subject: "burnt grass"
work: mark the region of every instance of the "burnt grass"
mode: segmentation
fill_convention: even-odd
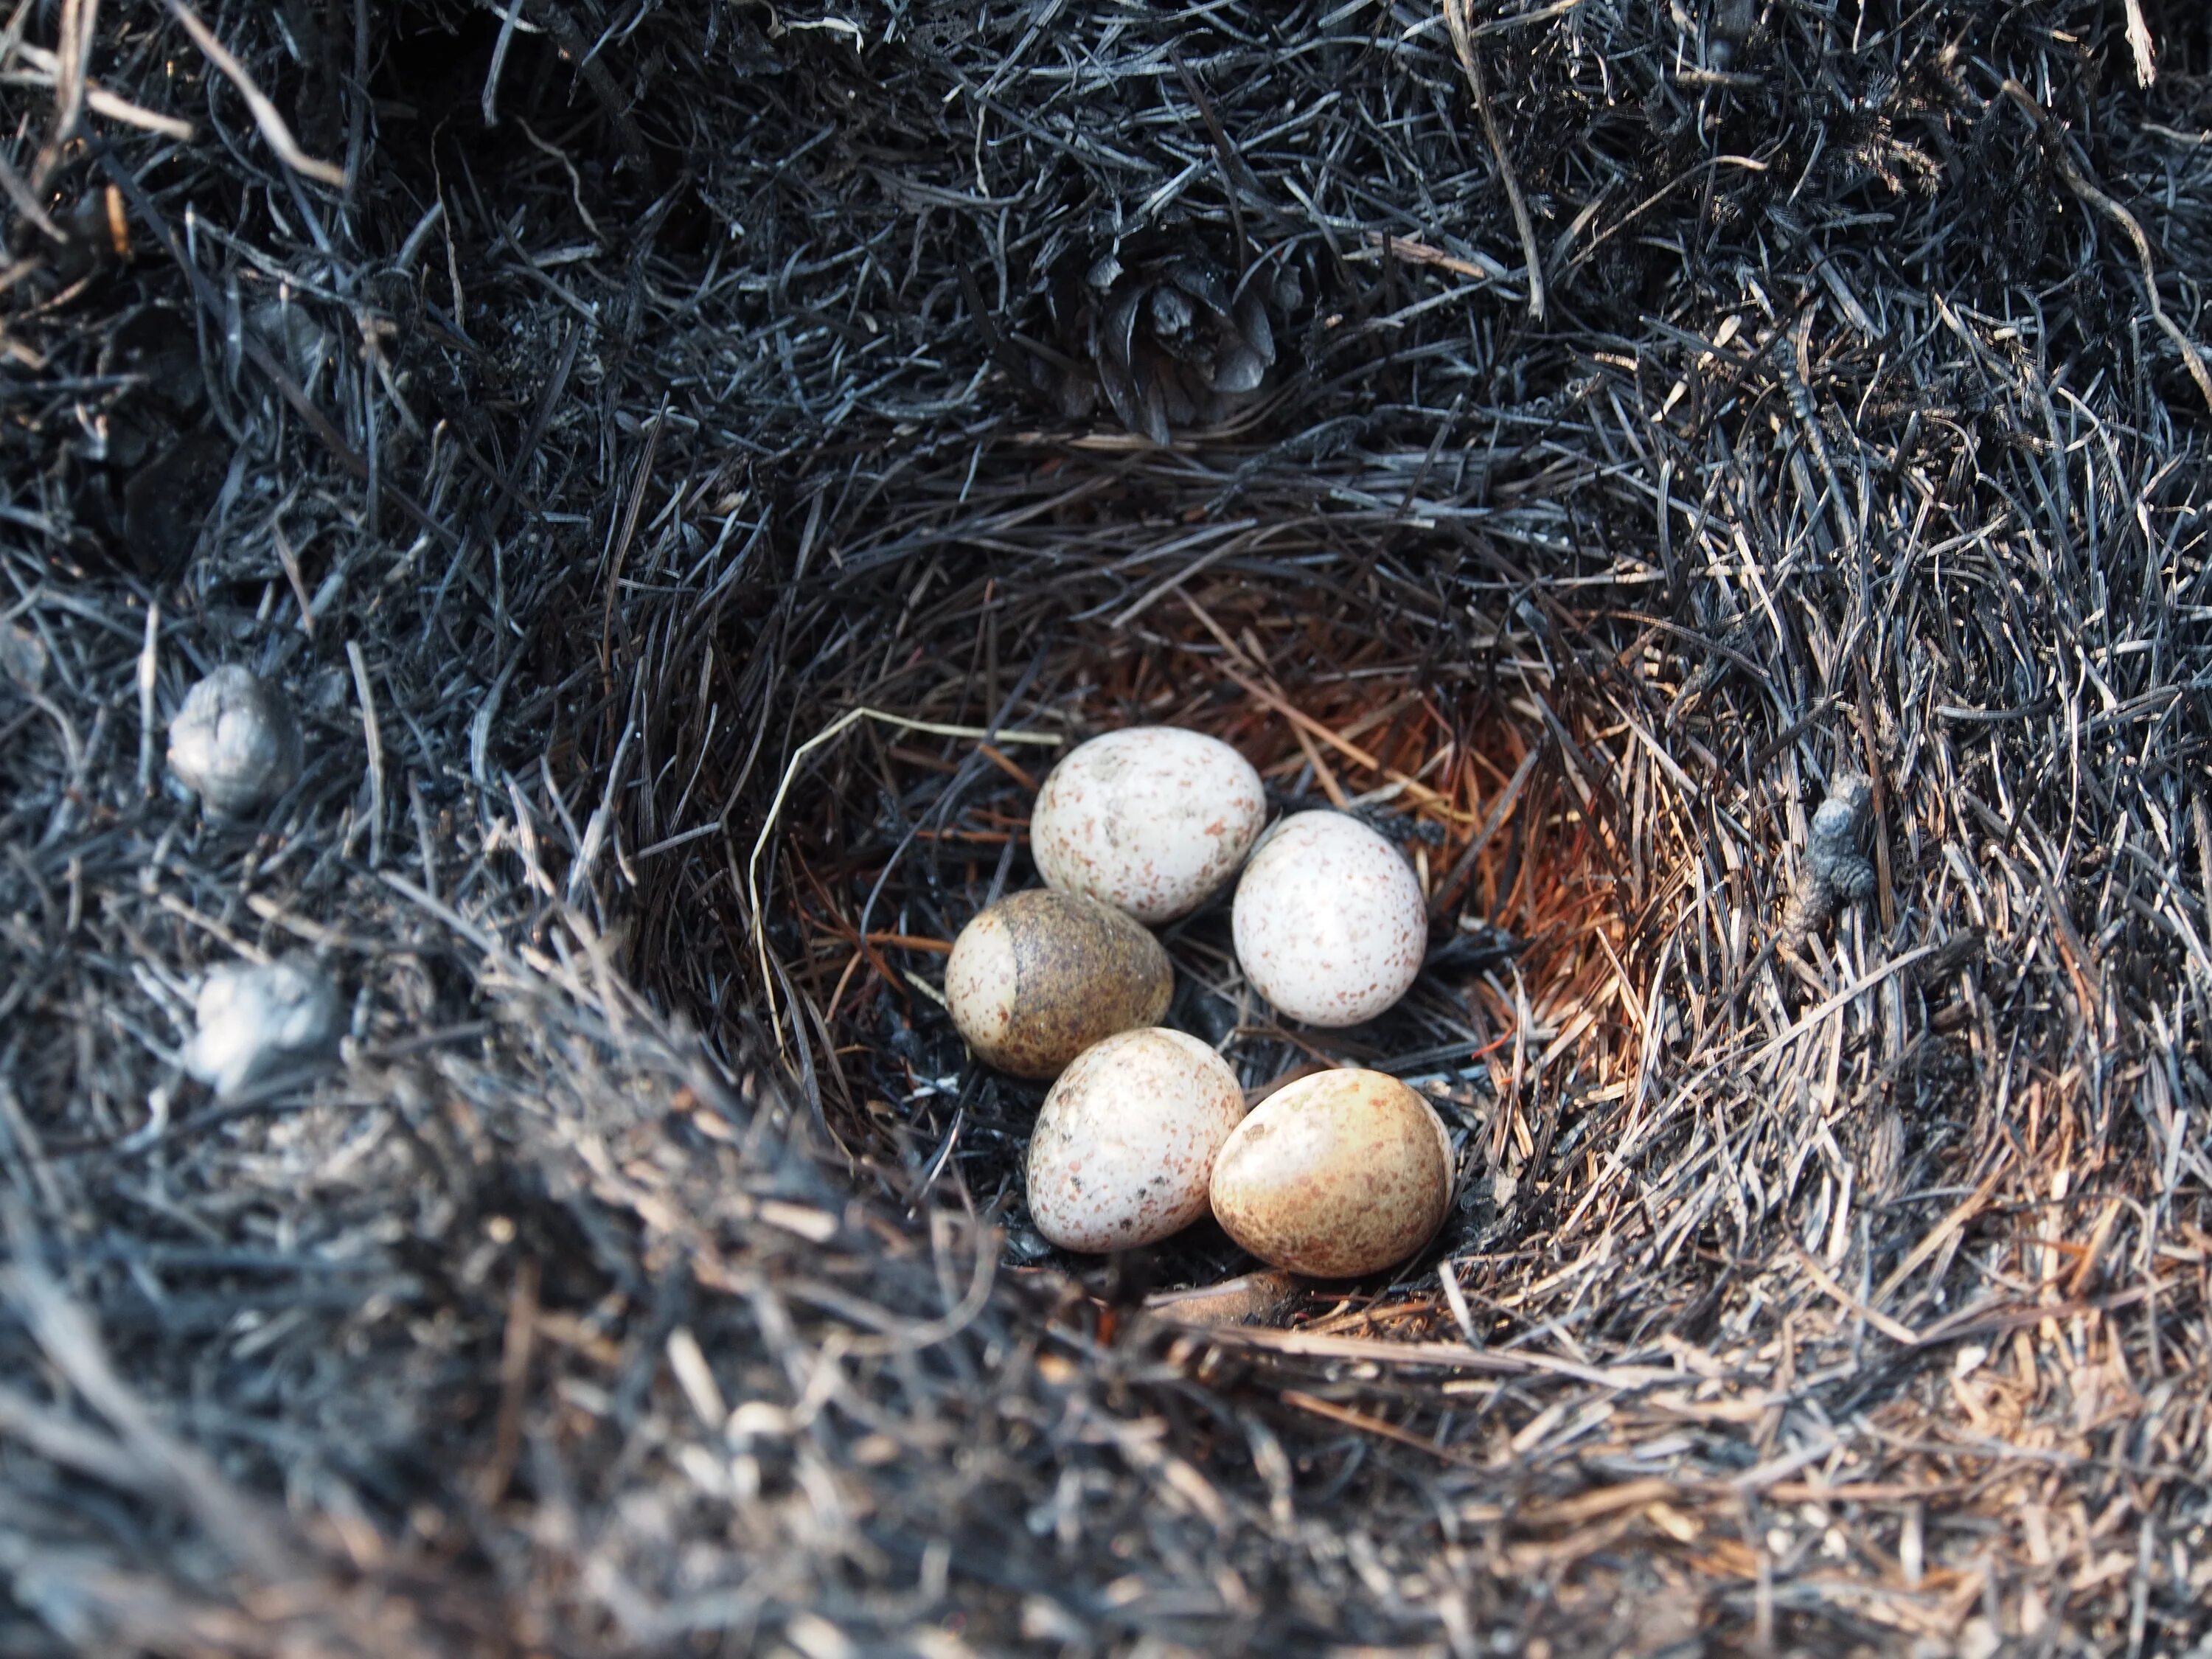
[[[37,0],[0,25],[0,1653],[616,1653],[2196,1654],[2210,1652],[2211,1022],[2212,24],[2182,0],[1957,4],[983,4]],[[1071,1258],[1029,1227],[1021,1156],[1041,1091],[974,1066],[935,996],[945,943],[991,895],[1028,884],[1027,803],[1058,746],[1138,720],[1218,732],[1261,764],[1277,807],[1346,806],[1403,844],[1433,896],[1431,957],[1403,1006],[1343,1034],[1282,1026],[1240,980],[1219,902],[1170,930],[1177,1024],[1220,1045],[1255,1093],[1299,1066],[1356,1060],[1413,1079],[1453,1130],[1459,1199],[1439,1237],[1398,1272],[1350,1285],[1273,1284],[1210,1225],[1138,1258]],[[337,1054],[217,1100],[182,1065],[200,976],[226,962],[312,958],[340,985],[348,1033]],[[210,818],[167,783],[162,729],[195,679],[234,661],[282,686],[307,728],[299,781],[245,821]],[[1869,777],[1870,893],[1805,913],[1808,823],[1848,774]]]

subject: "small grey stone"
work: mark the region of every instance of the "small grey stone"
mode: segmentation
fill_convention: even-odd
[[[282,692],[237,664],[216,668],[191,689],[171,725],[167,761],[173,774],[212,810],[229,816],[250,812],[281,794],[298,776],[302,757],[302,738],[295,717]]]
[[[1808,859],[1816,866],[1852,857],[1871,809],[1871,782],[1862,775],[1844,772],[1832,780],[1827,795],[1814,815],[1808,837]]]
[[[1808,831],[1805,860],[1798,883],[1785,902],[1780,945],[1785,951],[1797,951],[1813,931],[1832,915],[1838,902],[1857,902],[1872,896],[1877,882],[1875,867],[1858,848],[1871,811],[1872,786],[1867,776],[1846,771],[1832,778],[1827,795],[1814,813]]]
[[[337,988],[327,975],[312,964],[283,960],[267,964],[231,963],[210,971],[195,1000],[198,1030],[182,1054],[185,1069],[227,1099],[275,1071],[330,1049],[339,1034],[340,1008]]]

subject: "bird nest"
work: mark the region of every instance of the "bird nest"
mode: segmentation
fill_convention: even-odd
[[[1623,961],[1634,899],[1631,868],[1597,827],[1613,815],[1574,763],[1609,783],[1620,774],[1589,757],[1592,723],[1576,710],[1583,686],[1558,687],[1528,633],[1460,626],[1412,651],[1298,580],[1294,568],[1256,559],[1234,574],[1200,576],[1076,620],[1056,603],[977,602],[968,651],[937,653],[890,696],[880,685],[832,687],[833,705],[872,710],[799,748],[757,877],[791,892],[781,989],[788,1029],[814,1039],[826,1127],[854,1169],[909,1205],[943,1182],[1007,1227],[1012,1260],[1034,1265],[1049,1254],[1020,1207],[1022,1153],[1042,1091],[971,1066],[935,983],[957,930],[996,895],[1036,882],[1026,843],[1039,776],[1067,745],[1106,727],[1165,723],[1218,735],[1255,762],[1277,812],[1326,807],[1358,815],[1410,852],[1437,936],[1419,993],[1388,1016],[1348,1033],[1284,1026],[1242,978],[1229,936],[1227,894],[1164,932],[1182,987],[1171,1020],[1223,1049],[1253,1095],[1314,1066],[1356,1062],[1415,1081],[1479,1141],[1463,1229],[1449,1230],[1417,1272],[1428,1280],[1435,1253],[1498,1234],[1498,1193],[1512,1193],[1557,1130],[1560,1105],[1603,1090],[1628,1060]],[[1238,1271],[1238,1254],[1212,1228],[1109,1270],[1113,1300],[1205,1287]]]
[[[143,7],[60,0],[0,27],[9,260],[0,276],[0,1648],[11,1653],[1116,1652],[2201,1654],[2212,1628],[2205,1468],[2212,850],[2207,332],[2190,273],[2212,269],[2212,36],[2190,8],[2076,0],[1847,15],[1810,3],[973,8],[592,0]],[[971,1066],[937,999],[947,942],[994,891],[1025,884],[1032,787],[1066,743],[1139,720],[1216,732],[1259,766],[1275,805],[1354,811],[1408,850],[1431,905],[1430,959],[1403,1005],[1345,1033],[1281,1025],[1241,982],[1218,908],[1170,927],[1180,1024],[1222,1045],[1250,1089],[1351,1060],[1412,1080],[1452,1130],[1459,1195],[1432,1245],[1392,1274],[1324,1286],[1265,1276],[1210,1228],[1105,1262],[1055,1254],[1028,1227],[1019,1172],[1038,1091]],[[171,786],[167,727],[194,683],[228,664],[280,690],[305,738],[275,800],[226,817]],[[335,1042],[279,1069],[206,1065],[205,991],[279,963]]]

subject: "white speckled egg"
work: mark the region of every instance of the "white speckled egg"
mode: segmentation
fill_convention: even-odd
[[[1231,878],[1248,855],[1265,820],[1264,791],[1255,769],[1230,745],[1197,732],[1153,726],[1113,732],[1077,746],[1054,767],[1040,790],[1031,821],[1031,850],[1041,876],[1054,890],[1089,894],[1153,926],[1189,913]]]
[[[1413,1255],[1435,1233],[1449,1210],[1454,1174],[1449,1133],[1429,1102],[1399,1079],[1372,1071],[1344,1068],[1299,1079],[1267,1098],[1238,1126],[1216,1158],[1210,1186],[1211,1204],[1223,1227],[1237,1243],[1271,1265],[1315,1277],[1343,1278],[1378,1271]]]
[[[1033,1132],[1028,1168],[1028,1198],[1033,1220],[1043,1237],[1068,1249],[1100,1253],[1154,1243],[1194,1222],[1207,1212],[1209,1183],[1216,1156],[1245,1114],[1243,1095],[1230,1066],[1206,1043],[1178,1031],[1153,1028],[1121,1032],[1089,1048],[1063,1072],[1047,1096]]]
[[[1240,879],[1233,905],[1235,951],[1249,981],[1281,1014],[1324,1027],[1346,1027],[1375,1017],[1401,998],[1418,975],[1426,949],[1427,910],[1418,878],[1400,852],[1373,830],[1344,814],[1318,810],[1291,816],[1267,836]]]

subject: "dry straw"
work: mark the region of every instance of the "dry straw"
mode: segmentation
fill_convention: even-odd
[[[774,836],[788,793],[811,753],[830,744],[862,720],[874,720],[899,730],[987,744],[1003,743],[1058,747],[1066,741],[1055,734],[953,726],[914,720],[871,708],[852,708],[795,748],[772,797],[748,859],[745,873],[747,912],[752,919],[752,933],[763,986],[774,985],[775,976],[769,956],[764,913],[758,884],[760,868]]]

